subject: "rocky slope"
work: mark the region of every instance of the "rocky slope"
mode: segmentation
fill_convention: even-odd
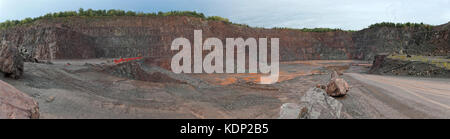
[[[449,78],[450,76],[450,70],[444,67],[439,67],[434,64],[421,61],[405,60],[396,59],[390,58],[386,55],[377,55],[369,72],[373,74],[390,75],[412,76],[423,77],[432,77]]]
[[[183,83],[183,81],[178,80],[170,77],[170,76],[163,73],[157,70],[155,70],[155,68],[166,71],[165,69],[161,68],[158,66],[154,66],[150,63],[146,62],[151,58],[147,58],[143,59],[134,61],[121,63],[116,65],[98,65],[90,64],[88,65],[97,71],[102,72],[116,76],[130,79],[143,81],[154,82],[169,83],[173,82],[178,83]]]
[[[200,18],[182,16],[152,17],[135,17],[123,16],[121,17],[72,17],[45,19],[39,20],[30,25],[0,30],[0,39],[9,41],[32,52],[33,57],[41,60],[50,59],[70,59],[135,57],[140,56],[169,57],[177,52],[170,50],[171,41],[179,37],[185,37],[192,41],[194,30],[203,30],[203,39],[210,37],[217,37],[225,42],[225,38],[250,37],[260,38],[258,37],[280,38],[280,55],[282,61],[324,59],[356,59],[371,60],[376,53],[385,52],[393,53],[402,52],[425,55],[447,55],[450,50],[449,28],[444,25],[434,27],[430,30],[422,28],[415,28],[411,27],[401,28],[378,27],[366,29],[356,32],[335,31],[331,32],[305,32],[287,29],[271,29],[253,28],[231,24],[219,21],[207,21]]]

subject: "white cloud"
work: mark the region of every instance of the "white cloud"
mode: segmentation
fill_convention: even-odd
[[[356,30],[364,28],[374,23],[386,21],[393,22],[422,22],[436,25],[447,23],[450,19],[450,0],[129,0],[125,1],[121,0],[97,0],[95,1],[87,0],[0,0],[0,21],[11,19],[22,19],[26,17],[34,17],[42,15],[46,13],[65,10],[75,10],[79,8],[108,9],[112,8],[119,9],[152,12],[158,11],[183,10],[194,10],[205,13],[207,15],[216,15],[229,18],[232,22],[247,24],[260,27],[284,27],[303,28],[326,27],[348,29]]]
[[[446,18],[450,8],[449,0],[429,0],[425,1],[421,0],[378,0],[376,1],[370,0],[286,0],[270,1],[266,0],[262,1],[252,0],[248,0],[243,2],[239,1],[231,0],[232,1],[227,14],[231,17],[232,21],[249,24],[255,26],[271,27],[276,26],[280,26],[301,28],[306,27],[310,28],[317,27],[328,27],[348,29],[362,29],[374,23],[386,21],[395,22],[422,22],[430,24],[442,24],[450,21],[450,19]]]

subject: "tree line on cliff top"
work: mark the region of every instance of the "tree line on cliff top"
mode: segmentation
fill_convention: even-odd
[[[149,13],[129,11],[120,10],[116,9],[104,10],[93,10],[91,9],[85,10],[81,8],[77,11],[67,11],[51,13],[45,14],[44,16],[40,16],[35,18],[26,18],[22,20],[8,20],[2,23],[0,23],[0,29],[1,29],[22,25],[33,23],[34,21],[42,19],[46,19],[64,17],[72,17],[76,16],[83,17],[90,17],[111,16],[186,16],[199,18],[210,21],[220,21],[228,23],[232,23],[226,18],[225,18],[217,16],[206,16],[202,13],[200,13],[193,11],[173,11],[167,12]],[[246,25],[238,24],[242,26],[248,26]]]
[[[249,27],[248,25],[242,24],[236,24],[229,21],[229,19],[218,16],[206,16],[202,13],[200,13],[193,11],[173,11],[167,12],[149,13],[129,11],[120,10],[116,9],[104,10],[95,10],[91,9],[85,10],[81,8],[77,11],[67,11],[51,13],[45,14],[44,16],[40,16],[35,18],[26,18],[22,20],[8,20],[0,24],[0,29],[3,29],[16,26],[30,24],[37,20],[64,17],[72,17],[76,16],[83,17],[89,17],[112,16],[186,16],[200,18],[209,21],[219,21],[227,23],[245,27]],[[396,23],[382,22],[384,23],[379,23],[369,26],[369,28],[382,27],[394,27],[398,28],[405,27],[424,27],[428,29],[432,28],[432,26],[421,23],[420,24],[414,23],[407,23],[403,24],[399,23],[395,24]],[[326,32],[345,31],[341,29],[321,28],[316,28],[310,29],[306,28],[302,29],[282,28],[272,28],[275,29],[280,29],[297,30],[305,32]],[[351,30],[346,30],[347,31]]]
[[[369,28],[387,27],[394,28],[403,28],[407,27],[418,28],[424,28],[428,30],[431,30],[433,26],[431,25],[426,24],[422,23],[409,23],[411,22],[403,23],[397,23],[387,22],[383,22],[381,23],[377,23],[369,26]]]
[[[355,32],[352,30],[343,30],[338,28],[334,29],[336,28],[308,28],[298,29],[294,28],[280,27],[275,27],[271,29],[286,30],[296,30],[304,32],[334,32],[338,31],[351,32]]]

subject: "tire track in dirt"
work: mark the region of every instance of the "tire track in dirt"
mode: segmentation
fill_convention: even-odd
[[[450,117],[450,107],[448,104],[450,101],[450,86],[444,81],[438,81],[421,79],[397,77],[373,75],[360,74],[354,73],[347,73],[351,78],[357,80],[365,85],[363,88],[367,90],[366,94],[370,94],[375,98],[408,117],[413,118],[446,118]]]

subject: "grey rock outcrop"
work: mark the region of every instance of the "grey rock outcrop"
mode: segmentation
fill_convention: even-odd
[[[381,54],[376,56],[371,68],[369,71],[370,74],[389,75],[409,76],[424,77],[450,78],[450,71],[448,63],[442,62],[438,62],[434,63],[432,58],[428,58],[430,62],[418,60],[399,59],[389,58],[388,55]],[[425,56],[424,59],[428,59]]]
[[[32,55],[31,55],[29,50],[24,48],[19,48],[19,54],[23,57],[24,61],[25,62],[40,63],[38,59],[37,61],[37,59],[32,57]]]
[[[279,119],[337,119],[341,118],[342,104],[337,100],[327,95],[325,91],[319,88],[310,88],[306,93],[301,99],[300,103],[296,104],[297,103],[286,103],[281,106],[280,115]]]

